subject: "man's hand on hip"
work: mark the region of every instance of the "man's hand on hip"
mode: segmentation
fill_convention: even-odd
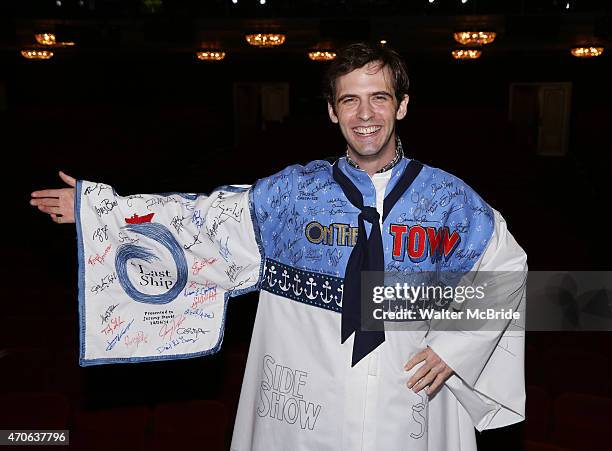
[[[415,393],[427,387],[426,391],[428,395],[432,395],[454,372],[431,348],[427,347],[413,356],[404,366],[404,370],[409,371],[419,363],[424,362],[422,365],[407,382],[407,387],[412,389]]]

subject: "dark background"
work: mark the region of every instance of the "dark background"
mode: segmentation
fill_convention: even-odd
[[[264,6],[255,1],[162,1],[39,1],[3,3],[0,7],[0,131],[4,173],[4,298],[0,342],[1,392],[14,411],[2,421],[13,427],[60,418],[57,410],[66,411],[66,423],[83,442],[96,434],[88,432],[122,409],[128,418],[142,418],[143,441],[158,436],[159,415],[175,418],[193,400],[222,401],[194,411],[219,409],[217,430],[230,431],[257,302],[256,294],[230,301],[224,347],[216,357],[188,361],[78,368],[75,233],[73,226],[59,226],[27,204],[31,190],[60,186],[56,173],[60,169],[76,177],[111,184],[122,194],[172,191],[205,192],[227,183],[251,183],[292,163],[339,155],[345,150],[340,132],[328,119],[320,82],[327,63],[310,62],[305,53],[310,48],[335,48],[349,41],[385,39],[406,58],[411,82],[409,111],[397,127],[407,155],[461,176],[506,218],[511,232],[527,252],[531,270],[609,270],[610,241],[607,221],[611,156],[612,97],[610,51],[611,7],[602,1],[434,1],[268,1]],[[529,332],[527,342],[528,425],[484,433],[480,449],[521,449],[522,437],[574,450],[600,446],[597,437],[610,425],[610,334]],[[568,153],[560,157],[537,156],[532,140],[537,128],[528,131],[509,120],[510,83],[570,82],[572,86]],[[247,132],[236,130],[233,88],[236,82],[287,82],[290,88],[290,115],[281,122],[262,123]],[[497,30],[498,36],[477,61],[459,62],[451,59],[452,32],[471,27]],[[18,50],[35,47],[33,32],[55,30],[59,40],[74,40],[75,47],[59,49],[50,61],[26,61]],[[286,32],[287,44],[277,49],[249,49],[242,36],[251,30]],[[590,42],[607,47],[602,57],[584,60],[571,57],[569,47]],[[228,55],[222,62],[198,62],[193,52],[206,47],[224,48]],[[586,446],[572,435],[572,426],[591,436]],[[527,449],[558,449],[529,444]],[[589,419],[584,412],[597,412],[597,419]],[[587,383],[576,382],[586,371]]]

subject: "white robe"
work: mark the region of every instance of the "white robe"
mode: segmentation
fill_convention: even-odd
[[[352,337],[340,345],[340,315],[334,311],[317,308],[265,291],[261,292],[232,440],[231,450],[337,450],[476,451],[475,431],[500,427],[523,420],[525,399],[523,367],[524,330],[511,324],[505,332],[386,331],[386,342],[351,368]],[[81,357],[82,365],[198,356],[217,351],[221,346],[227,299],[258,287],[263,277],[274,277],[273,269],[265,267],[254,228],[248,189],[222,188],[208,196],[138,196],[122,197],[87,182],[79,183],[77,203],[80,259]],[[190,286],[215,286],[215,296],[198,303],[185,287],[184,296],[173,301],[172,335],[168,326],[152,323],[150,311],[163,308],[135,302],[124,302],[125,294],[114,278],[101,285],[100,280],[113,269],[109,258],[86,263],[91,255],[101,256],[107,245],[120,246],[122,221],[136,211],[184,217],[181,227],[171,231],[183,246],[192,241],[198,243],[186,251]],[[488,245],[473,271],[526,271],[526,255],[511,236],[501,215],[494,211],[495,229]],[[402,368],[411,356],[429,345],[455,372],[430,400],[424,391],[415,394],[404,385],[419,366],[408,373]],[[115,301],[111,316],[121,314],[123,322],[112,332],[113,340],[92,327]],[[377,194],[377,208],[382,217],[382,201],[391,171],[373,176]],[[95,230],[107,225],[109,237],[101,241]],[[214,257],[216,261],[195,270],[195,264]],[[146,238],[123,232],[123,236],[146,242]],[[524,285],[512,294],[524,298]],[[209,317],[193,315],[193,309],[204,311]],[[136,334],[149,340],[135,343]]]
[[[474,427],[480,430],[501,427],[524,420],[525,397],[523,368],[524,334],[521,328],[508,329],[497,344],[498,332],[426,332],[386,331],[386,342],[351,369],[352,337],[343,344],[339,344],[340,315],[330,311],[316,309],[262,290],[260,298],[232,441],[232,450],[337,450],[476,451]],[[416,395],[404,385],[419,366],[407,374],[402,368],[412,355],[429,346],[456,372],[430,400],[423,389]],[[511,236],[501,215],[495,211],[495,233],[473,271],[526,271],[526,255]],[[281,398],[282,390],[266,389],[263,384],[277,385],[277,381],[268,369],[272,364],[291,369],[300,389]],[[385,189],[390,176],[389,172],[372,176],[377,193],[377,209],[381,215]],[[301,408],[298,418],[293,418],[294,399]],[[284,400],[288,414],[280,412]],[[485,366],[482,356],[489,356]],[[272,409],[277,398],[279,407]]]

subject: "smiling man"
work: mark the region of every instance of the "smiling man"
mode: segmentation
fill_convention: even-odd
[[[407,87],[407,83],[396,92],[394,88],[395,79],[390,66],[381,61],[372,61],[350,72],[334,78],[332,90],[328,96],[328,111],[332,122],[339,124],[341,131],[347,142],[348,157],[369,173],[374,173],[393,160],[396,154],[395,121],[405,118],[408,102],[408,94],[404,91]]]
[[[119,196],[112,190],[92,189],[101,186],[60,175],[72,188],[34,192],[31,203],[60,223],[76,221],[80,249],[81,365],[195,357],[220,350],[228,298],[257,288],[261,291],[232,441],[232,450],[344,450],[475,451],[475,429],[497,428],[524,419],[523,332],[504,325],[492,331],[441,332],[421,319],[410,332],[398,330],[380,321],[372,321],[371,306],[360,302],[362,272],[405,274],[428,272],[462,274],[472,271],[503,271],[524,274],[527,257],[508,232],[503,218],[459,178],[405,157],[394,125],[407,114],[408,78],[400,55],[385,47],[360,43],[342,49],[328,71],[328,113],[347,141],[346,156],[333,162],[319,161],[290,167],[249,187],[225,186],[209,195]],[[130,339],[118,340],[97,333],[98,321],[109,304],[123,322],[116,335],[147,337],[135,348]],[[517,308],[524,299],[524,276],[500,294],[504,304]],[[138,286],[139,271],[159,275],[157,286]],[[87,265],[87,256],[99,255],[108,249],[111,254],[94,265]],[[114,205],[101,212],[99,205]],[[187,270],[197,264],[197,274]],[[177,334],[161,334],[161,328]]]

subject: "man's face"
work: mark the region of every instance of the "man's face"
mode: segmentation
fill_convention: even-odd
[[[347,142],[351,156],[357,160],[391,159],[395,151],[395,121],[401,119],[405,116],[408,102],[408,95],[404,97],[398,106],[391,83],[391,75],[388,67],[380,68],[380,64],[373,62],[340,77],[336,81],[336,100],[335,109],[328,103],[328,110],[331,121],[339,124],[341,131]]]

